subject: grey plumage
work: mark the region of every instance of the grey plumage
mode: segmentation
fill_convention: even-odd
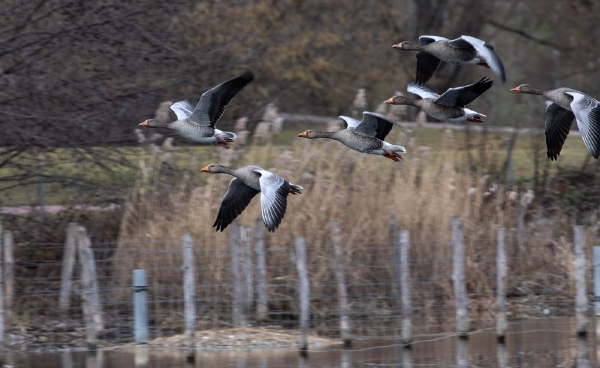
[[[419,43],[415,44],[405,41],[393,46],[395,48],[408,51],[416,51],[417,64],[416,83],[423,86],[433,75],[437,69],[441,61],[452,63],[458,65],[480,65],[492,69],[505,83],[506,77],[504,67],[501,60],[492,45],[474,37],[464,35],[454,40],[448,40],[447,38],[436,36],[424,35],[419,37]]]
[[[254,75],[252,71],[248,71],[237,77],[224,82],[210,89],[203,94],[195,108],[187,101],[180,101],[173,104],[171,108],[176,114],[179,120],[169,123],[160,122],[150,118],[139,125],[153,128],[160,127],[174,130],[184,137],[193,141],[200,143],[217,145],[224,148],[229,148],[226,142],[232,142],[236,135],[231,132],[224,132],[217,129],[215,127],[231,100],[247,85],[255,79]]]
[[[403,146],[389,144],[384,140],[391,130],[394,125],[401,127],[400,124],[380,114],[369,112],[363,112],[363,119],[359,122],[352,118],[344,116],[339,116],[346,124],[347,128],[334,132],[319,132],[308,130],[298,135],[301,137],[311,139],[320,138],[324,138],[336,140],[348,147],[359,152],[381,155],[396,161],[401,157],[398,153],[402,153],[407,152]]]
[[[600,102],[592,97],[582,92],[569,88],[560,88],[542,91],[534,88],[527,84],[523,84],[510,90],[520,93],[533,94],[543,96],[553,102],[547,106],[546,113],[545,130],[548,158],[552,160],[557,160],[571,127],[573,120],[576,121],[583,140],[586,147],[593,157],[597,159],[600,157]]]
[[[222,231],[235,219],[239,216],[257,194],[261,192],[261,209],[264,223],[269,232],[275,232],[284,217],[287,207],[287,195],[292,194],[301,194],[302,187],[288,182],[282,178],[257,166],[250,165],[234,169],[221,165],[212,164],[202,168],[203,172],[228,174],[234,176],[230,183],[227,191],[222,200],[216,220],[213,226],[218,231]]]

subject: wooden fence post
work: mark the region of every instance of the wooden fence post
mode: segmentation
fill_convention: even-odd
[[[458,216],[452,216],[452,232],[453,254],[453,273],[452,277],[453,281],[456,310],[456,325],[458,335],[464,338],[468,337],[469,326],[468,309],[468,304],[465,281],[465,260],[463,230],[463,226],[462,222]]]
[[[5,324],[4,295],[4,262],[1,256],[2,252],[0,252],[0,344],[0,348],[2,348],[4,344],[4,328]],[[3,248],[2,239],[0,239],[0,251],[4,249]],[[0,223],[0,233],[2,233],[2,227]]]
[[[506,301],[505,282],[507,273],[506,266],[506,255],[505,240],[506,228],[498,228],[497,251],[497,330],[496,328],[498,342],[504,343],[507,326],[506,315]]]
[[[340,320],[340,334],[343,342],[346,347],[351,347],[352,343],[349,318],[348,314],[349,312],[347,290],[345,278],[344,263],[344,251],[342,247],[342,237],[340,228],[337,220],[331,220],[331,235],[334,248],[334,267],[337,284]]]
[[[234,220],[230,226],[230,241],[231,263],[233,278],[233,304],[232,308],[233,314],[233,324],[238,327],[244,326],[248,325],[243,312],[242,277],[240,270],[240,261],[239,232],[238,220]]]
[[[255,232],[256,266],[257,288],[257,319],[259,322],[263,322],[267,321],[268,317],[267,291],[266,280],[266,260],[264,240],[264,227],[262,218],[256,219]]]
[[[298,236],[296,238],[296,260],[299,282],[298,286],[299,290],[300,308],[299,324],[300,332],[299,350],[302,355],[307,355],[308,349],[308,338],[310,298],[310,287],[307,269],[307,265],[305,241],[304,237]]]
[[[8,230],[4,230],[3,233],[4,261],[4,275],[5,299],[6,315],[10,317],[12,315],[12,311],[14,296],[14,240],[12,231]]]
[[[242,310],[246,321],[250,321],[250,319],[253,303],[254,293],[252,251],[252,241],[251,232],[252,228],[248,226],[240,226],[240,264],[241,268],[240,270],[243,282],[242,286],[243,304]]]
[[[586,243],[585,234],[586,230],[584,226],[574,226],[574,267],[576,292],[575,305],[577,330],[577,334],[581,336],[585,336],[587,332],[587,317],[588,301],[586,291],[586,282],[585,278],[586,268],[585,247]]]
[[[93,252],[91,248],[91,242],[88,236],[85,228],[80,226],[77,232],[77,244],[82,286],[82,294],[84,314],[84,318],[86,322],[86,331],[88,346],[89,350],[95,350],[97,345],[97,332],[104,329],[104,325],[100,300],[95,261]]]
[[[593,262],[594,284],[594,293],[595,315],[600,317],[600,246],[593,246]],[[600,323],[597,324],[597,329],[600,329]]]
[[[77,230],[78,226],[76,223],[69,223],[66,233],[65,247],[63,257],[61,276],[61,285],[59,303],[59,308],[63,313],[67,311],[70,306],[71,278],[75,262]]]
[[[409,345],[412,341],[412,306],[411,299],[410,276],[409,256],[410,242],[410,234],[408,230],[400,230],[400,277],[402,312],[402,342]]]
[[[185,328],[187,356],[188,362],[194,361],[194,345],[195,323],[195,271],[193,253],[193,241],[190,234],[184,234],[182,237],[183,263],[184,300],[185,320]]]
[[[148,343],[148,325],[147,292],[147,284],[146,273],[144,269],[138,269],[133,271],[133,278],[132,286],[134,301],[134,340],[136,344],[144,344]]]

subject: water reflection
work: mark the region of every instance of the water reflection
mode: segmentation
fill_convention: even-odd
[[[456,337],[456,364],[457,368],[469,368],[469,340],[461,337]]]
[[[135,345],[134,363],[136,367],[145,367],[148,365],[149,357],[148,352],[149,354],[149,349],[148,345],[144,344],[144,345]]]
[[[497,358],[498,366],[499,368],[503,368],[508,367],[508,361],[507,348],[505,343],[498,343],[497,346]]]
[[[73,368],[73,366],[72,353],[68,352],[65,352],[61,353],[61,367],[64,368]]]
[[[576,368],[590,368],[590,362],[589,355],[588,342],[585,337],[577,337],[577,357]]]
[[[170,367],[177,368],[210,367],[257,367],[262,368],[299,367],[338,367],[342,368],[361,367],[387,367],[394,366],[408,368],[425,366],[490,367],[543,367],[556,366],[586,368],[597,365],[599,361],[596,350],[597,337],[594,333],[586,338],[576,338],[574,324],[568,319],[548,319],[511,326],[505,344],[498,344],[493,330],[472,335],[468,340],[454,337],[424,337],[422,341],[416,340],[411,348],[406,348],[392,340],[361,342],[357,341],[352,349],[345,349],[340,345],[312,348],[307,359],[302,358],[296,349],[247,351],[207,351],[197,350],[195,363],[186,363],[186,350],[177,348],[159,349],[143,345],[127,348],[121,351],[107,350],[92,354],[83,352],[50,354],[4,354],[0,359],[3,364],[17,368],[31,367],[36,368],[60,367],[65,368],[89,368]]]

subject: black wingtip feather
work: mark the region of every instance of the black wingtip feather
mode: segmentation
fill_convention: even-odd
[[[238,77],[244,79],[248,81],[248,83],[253,81],[257,78],[252,70],[248,70],[246,71]]]

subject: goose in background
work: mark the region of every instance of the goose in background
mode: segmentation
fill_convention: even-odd
[[[557,160],[563,145],[570,131],[573,120],[577,120],[577,124],[585,145],[594,158],[598,159],[600,152],[600,110],[599,101],[584,93],[570,88],[560,88],[549,90],[537,90],[527,84],[522,84],[510,90],[519,93],[531,94],[543,96],[552,102],[547,105],[546,111],[545,130],[547,150],[547,156],[552,160]]]
[[[397,162],[402,158],[399,153],[405,153],[407,149],[398,145],[393,145],[385,141],[386,136],[388,135],[394,124],[402,128],[400,124],[388,118],[383,115],[371,112],[363,112],[363,117],[361,121],[345,116],[338,116],[344,121],[346,128],[335,132],[320,132],[309,130],[302,132],[297,136],[310,139],[321,138],[326,138],[336,140],[354,150],[359,152],[380,155]]]
[[[200,171],[214,174],[223,173],[235,176],[230,182],[227,192],[222,200],[216,221],[213,225],[217,231],[222,231],[235,219],[239,216],[257,194],[261,191],[261,206],[263,221],[269,232],[274,232],[280,224],[286,212],[288,194],[297,195],[304,188],[298,185],[292,184],[275,174],[256,166],[251,165],[233,169],[219,164],[210,164]]]
[[[479,65],[490,69],[501,78],[504,83],[506,79],[503,63],[495,51],[493,46],[477,38],[470,36],[463,36],[453,40],[438,36],[424,35],[419,37],[418,45],[407,41],[393,45],[393,48],[406,51],[416,51],[417,64],[416,83],[423,86],[433,75],[437,69],[441,61],[447,62],[458,65]]]
[[[483,78],[476,83],[460,87],[452,88],[448,89],[444,94],[438,95],[427,88],[410,82],[407,87],[408,92],[420,95],[421,99],[413,99],[403,96],[395,96],[385,101],[386,104],[403,105],[408,105],[415,106],[419,108],[428,115],[436,119],[444,121],[455,122],[467,121],[479,123],[483,123],[486,116],[464,107],[470,103],[486,91],[492,86],[493,82],[487,78]]]
[[[247,85],[255,79],[255,75],[252,71],[248,71],[237,77],[220,84],[205,92],[201,97],[195,108],[187,101],[180,101],[173,104],[171,108],[177,116],[177,120],[168,124],[154,119],[148,119],[138,125],[153,128],[165,128],[174,130],[182,136],[193,141],[204,144],[211,144],[228,149],[230,148],[227,142],[232,142],[236,136],[235,133],[222,131],[215,128],[217,123],[223,114],[227,106],[234,97]]]

